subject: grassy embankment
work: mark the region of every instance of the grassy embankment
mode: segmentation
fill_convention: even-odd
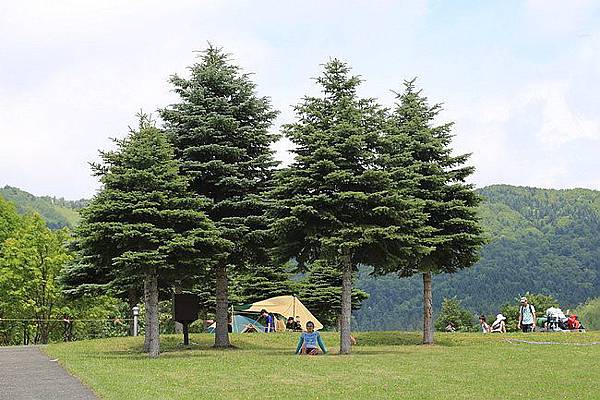
[[[117,400],[142,399],[388,399],[600,399],[600,345],[585,346],[567,345],[537,345],[507,342],[506,339],[524,339],[532,341],[557,341],[565,343],[589,343],[600,340],[600,332],[576,333],[487,335],[475,334],[436,334],[436,346],[420,346],[418,333],[370,332],[357,334],[358,343],[350,356],[337,356],[337,334],[325,333],[324,338],[331,351],[330,355],[314,357],[292,355],[298,334],[243,334],[231,335],[236,349],[221,351],[210,349],[213,337],[207,334],[191,335],[191,341],[198,343],[186,349],[179,346],[180,337],[171,335],[161,337],[162,352],[160,359],[150,360],[140,353],[143,338],[113,338],[49,345],[46,351],[96,392],[103,399]]]

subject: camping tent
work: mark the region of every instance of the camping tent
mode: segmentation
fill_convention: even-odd
[[[234,314],[232,320],[232,333],[243,333],[255,331],[262,332],[264,331],[264,326],[253,319],[249,316],[246,316],[238,314]],[[216,323],[214,323],[207,328],[207,332],[214,333],[216,327]]]
[[[308,320],[314,322],[316,331],[323,328],[323,326],[315,317],[300,301],[296,296],[287,295],[289,296],[279,296],[238,307],[235,309],[243,313],[260,313],[261,309],[266,309],[269,313],[278,314],[286,319],[291,316],[295,318],[297,316],[299,317],[303,329],[306,329],[305,325]]]

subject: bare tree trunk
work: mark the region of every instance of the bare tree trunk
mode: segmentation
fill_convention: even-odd
[[[433,332],[432,307],[432,275],[430,271],[422,273],[423,277],[423,344],[433,344],[434,342]]]
[[[216,304],[215,317],[216,321],[215,340],[214,348],[227,348],[231,346],[228,333],[228,286],[227,267],[225,263],[216,267]]]
[[[352,282],[352,266],[351,255],[348,253],[344,255],[342,262],[342,282],[341,305],[340,328],[340,354],[349,354],[351,351],[351,304]]]
[[[40,342],[43,344],[48,344],[49,340],[50,327],[50,323],[46,321],[40,325]]]
[[[177,334],[183,334],[183,324],[179,322],[175,321],[174,322],[174,333]],[[182,291],[180,286],[176,285],[174,288],[174,293],[176,294],[180,294]]]
[[[147,292],[146,301],[147,301],[146,308],[146,326],[147,332],[149,357],[154,358],[158,357],[160,349],[159,334],[159,321],[158,298],[158,278],[156,269],[153,268],[146,272],[145,281],[145,287]]]

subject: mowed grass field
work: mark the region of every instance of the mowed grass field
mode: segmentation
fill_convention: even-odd
[[[600,341],[600,332],[487,335],[479,334],[436,334],[437,345],[419,346],[420,334],[401,332],[366,332],[355,334],[358,342],[350,356],[337,355],[338,333],[323,333],[324,339],[330,350],[329,355],[312,357],[293,355],[298,335],[290,333],[260,334],[235,334],[231,336],[235,349],[215,350],[211,348],[213,336],[208,334],[191,335],[190,340],[195,343],[189,348],[180,347],[181,337],[173,335],[161,336],[162,353],[159,359],[149,359],[141,353],[143,338],[111,338],[49,345],[45,351],[95,391],[102,399],[113,400],[142,399],[295,399],[593,399],[600,399],[600,345],[576,345]],[[507,341],[507,339],[535,341],[552,341],[571,344],[538,345]]]

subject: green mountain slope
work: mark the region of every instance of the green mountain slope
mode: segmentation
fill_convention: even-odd
[[[86,204],[86,200],[71,201],[60,198],[45,196],[39,197],[14,187],[6,186],[0,189],[0,195],[10,202],[14,203],[19,213],[24,214],[30,212],[37,212],[44,218],[51,229],[58,229],[64,227],[74,227],[79,222],[79,215],[78,210]]]
[[[496,314],[503,303],[513,301],[518,296],[528,291],[554,295],[565,308],[573,308],[590,297],[600,297],[600,191],[582,189],[564,190],[554,190],[496,185],[478,190],[486,199],[480,208],[480,214],[490,240],[482,251],[482,259],[472,268],[455,274],[437,276],[434,280],[434,305],[438,310],[444,297],[456,297],[463,300],[463,304],[475,313]],[[370,297],[355,315],[356,328],[367,330],[408,329],[419,328],[421,323],[421,295],[422,285],[419,276],[400,280],[393,276],[374,278],[368,276],[368,270],[364,270],[359,274],[358,287],[369,293]]]

